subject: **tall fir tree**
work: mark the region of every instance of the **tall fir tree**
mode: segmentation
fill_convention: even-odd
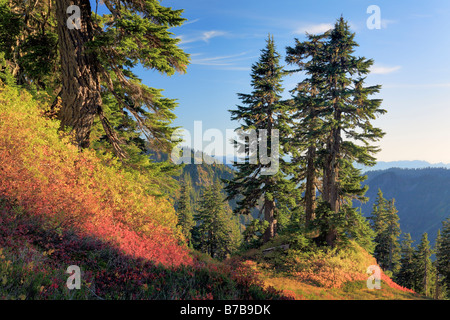
[[[217,180],[213,185],[205,187],[201,196],[198,210],[195,216],[195,220],[198,224],[194,228],[196,243],[195,248],[210,255],[211,257],[219,259],[224,259],[235,250],[240,243],[236,232],[236,228],[232,226],[232,222],[237,223],[235,217],[231,216],[231,212],[227,213],[226,203],[222,191],[222,186]]]
[[[323,204],[317,207],[315,211],[320,231],[319,240],[323,239],[328,245],[333,247],[338,239],[349,232],[354,225],[345,222],[349,220],[358,221],[354,216],[357,212],[352,209],[352,200],[366,201],[365,194],[367,187],[361,187],[361,182],[365,179],[360,170],[354,167],[354,162],[368,166],[375,165],[374,154],[380,150],[373,143],[378,141],[384,134],[380,129],[373,126],[371,120],[387,111],[380,108],[381,99],[371,99],[370,96],[379,92],[381,86],[364,86],[365,79],[374,60],[354,56],[355,47],[359,45],[354,40],[355,34],[351,32],[346,21],[341,17],[336,23],[333,29],[302,44],[297,44],[296,48],[287,51],[293,56],[293,62],[307,68],[311,76],[309,82],[303,83],[303,89],[298,91],[302,97],[302,102],[307,111],[302,113],[308,127],[305,147],[316,147],[317,159],[314,170],[322,170],[322,179],[321,197]],[[297,61],[312,56],[316,57],[305,63]],[[314,192],[311,186],[308,197],[310,200]]]
[[[371,225],[373,229],[377,235],[382,233],[381,232],[386,228],[386,222],[384,218],[386,214],[388,203],[388,202],[384,197],[381,189],[378,189],[377,196],[374,202],[371,215],[369,218],[371,222]]]
[[[243,163],[235,163],[236,169],[235,177],[231,180],[226,180],[227,200],[237,198],[237,205],[234,213],[241,214],[250,214],[251,210],[256,207],[261,199],[263,216],[268,225],[263,237],[266,242],[275,236],[277,223],[276,214],[277,203],[282,202],[286,203],[292,200],[289,196],[294,190],[293,185],[286,179],[284,156],[285,154],[282,147],[272,146],[272,138],[278,129],[278,137],[286,136],[289,128],[285,115],[287,111],[287,105],[281,101],[282,85],[282,78],[285,73],[279,61],[281,56],[276,52],[273,36],[269,36],[266,46],[262,51],[259,61],[253,65],[251,74],[253,91],[249,94],[238,94],[244,106],[238,106],[236,110],[231,110],[231,119],[243,122],[239,129],[245,132],[255,130],[261,143],[262,130],[266,130],[267,143],[266,147],[259,143],[255,146],[245,142],[238,146],[239,150],[248,152]],[[261,154],[265,154],[273,158],[277,157],[279,164],[276,168],[274,162],[266,164],[261,161]],[[269,175],[267,170],[275,170]],[[250,161],[251,157],[255,161]]]
[[[290,65],[294,65],[298,68],[289,73],[305,72],[308,77],[301,81],[290,93],[294,96],[290,102],[293,111],[291,118],[291,122],[292,134],[287,141],[285,148],[292,158],[289,165],[291,178],[296,184],[304,183],[304,189],[305,225],[309,226],[310,222],[315,219],[316,201],[316,196],[320,171],[319,155],[323,145],[324,137],[324,132],[320,129],[322,125],[322,121],[319,116],[325,105],[322,92],[323,92],[324,80],[322,76],[324,38],[325,39],[328,34],[318,35],[307,35],[308,40],[300,42],[297,38],[295,47],[287,47],[286,62]]]
[[[428,237],[428,233],[423,233],[421,240],[415,252],[414,257],[413,263],[414,269],[414,290],[417,292],[427,296],[431,296],[431,292],[432,288],[431,283],[433,273],[434,275],[433,267],[431,259],[432,251]]]
[[[138,64],[149,70],[155,70],[170,76],[176,72],[185,73],[190,58],[177,44],[181,41],[174,36],[171,28],[182,25],[185,19],[181,17],[182,11],[162,6],[158,0],[109,0],[101,1],[80,0],[34,1],[0,0],[0,14],[0,64],[5,64],[19,85],[34,89],[45,89],[51,97],[46,115],[59,118],[62,128],[66,128],[74,134],[74,143],[81,149],[93,146],[100,154],[114,153],[128,169],[146,171],[149,184],[154,185],[156,194],[160,194],[159,189],[171,192],[175,187],[175,181],[166,178],[177,173],[177,168],[167,161],[158,163],[149,160],[149,152],[156,151],[170,152],[175,142],[170,139],[176,127],[171,126],[175,116],[173,111],[177,105],[176,100],[163,97],[161,89],[156,89],[143,84],[133,70]],[[67,11],[70,5],[75,5],[80,11],[79,27]],[[100,5],[105,6],[101,11],[109,13],[98,15],[96,7]]]
[[[62,69],[61,108],[58,114],[62,127],[69,126],[75,133],[76,144],[82,148],[90,145],[90,134],[95,116],[99,117],[108,139],[117,155],[122,158],[127,157],[122,148],[121,143],[102,106],[101,88],[109,91],[120,106],[119,113],[132,115],[141,132],[153,147],[167,151],[171,148],[170,136],[174,129],[169,126],[174,118],[172,111],[176,104],[174,100],[162,97],[161,90],[148,87],[131,71],[139,62],[144,68],[156,70],[170,75],[177,71],[184,72],[189,58],[177,45],[179,39],[174,38],[168,28],[182,25],[184,19],[180,17],[182,11],[164,7],[156,0],[146,0],[118,1],[106,0],[102,1],[110,13],[100,16],[93,13],[89,0],[62,0],[56,2],[56,11],[59,47]],[[81,11],[81,29],[69,29],[67,25],[67,8],[71,5],[77,5]]]
[[[439,285],[444,296],[450,297],[450,218],[448,218],[442,222],[443,227],[439,237],[436,241],[436,264],[437,274]]]
[[[437,258],[438,257],[438,252],[440,249],[442,242],[442,238],[441,234],[440,229],[438,229],[434,247],[433,251],[437,257],[432,261],[433,269],[436,272],[433,276],[433,286],[434,290],[433,294],[433,298],[437,300],[441,299],[446,297],[446,286],[444,282],[443,283],[443,278],[438,269],[439,262]]]
[[[398,212],[395,206],[395,199],[391,199],[388,203],[388,209],[387,213],[386,222],[387,226],[384,234],[387,241],[387,252],[388,252],[386,265],[388,270],[395,274],[399,271],[400,265],[400,260],[401,256],[399,238],[401,234],[401,230],[399,222]]]
[[[187,174],[181,182],[180,195],[177,204],[176,210],[178,218],[178,224],[181,226],[182,232],[187,241],[189,245],[192,245],[192,229],[195,225],[193,209],[191,203],[191,189],[192,189],[190,177]]]
[[[395,277],[395,281],[400,285],[407,288],[412,289],[414,288],[414,264],[413,266],[414,258],[414,248],[412,245],[414,241],[411,238],[411,236],[408,232],[402,235],[400,247],[401,253],[400,264],[400,268]]]
[[[395,205],[395,199],[389,200],[389,201],[384,198],[381,190],[379,189],[373,208],[372,214],[370,218],[372,223],[372,227],[376,234],[374,240],[376,244],[374,252],[374,256],[379,264],[384,270],[388,270],[394,274],[398,272],[400,268],[401,251],[400,247],[399,238],[401,233],[399,219]]]

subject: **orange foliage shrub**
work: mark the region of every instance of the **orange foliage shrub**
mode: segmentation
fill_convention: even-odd
[[[6,87],[0,87],[0,197],[15,199],[18,205],[37,216],[41,216],[53,228],[72,228],[100,239],[109,241],[130,256],[143,258],[167,265],[190,264],[191,260],[185,247],[179,245],[182,239],[176,226],[177,222],[176,215],[169,201],[152,196],[145,184],[145,179],[137,174],[126,172],[120,168],[120,164],[110,161],[111,165],[107,166],[89,150],[80,152],[72,145],[68,143],[68,138],[61,138],[57,131],[59,126],[59,122],[42,118],[36,103],[28,94]]]
[[[308,257],[294,255],[295,267],[293,274],[301,281],[308,282],[327,288],[341,288],[346,282],[365,281],[371,276],[367,272],[367,268],[371,265],[377,265],[375,258],[355,243],[352,243],[350,248],[331,253],[319,252]],[[381,270],[381,277],[382,283],[387,285],[393,288],[408,292],[414,292],[411,290],[400,286],[393,281]]]

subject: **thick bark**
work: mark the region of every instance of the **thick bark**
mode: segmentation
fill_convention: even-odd
[[[61,120],[61,128],[70,127],[75,133],[75,142],[80,149],[89,147],[90,139],[90,134],[94,119],[102,103],[100,90],[99,71],[99,64],[96,55],[87,51],[86,44],[93,39],[93,31],[91,17],[91,8],[89,0],[58,0],[56,3],[56,13],[58,25],[58,36],[62,70],[62,89],[61,93],[62,105],[57,117]],[[81,13],[81,29],[69,29],[67,25],[67,19],[71,16],[66,12],[68,7],[73,4],[79,6]]]
[[[324,183],[323,187],[324,191],[323,196],[323,200],[329,203],[331,211],[335,213],[338,213],[340,209],[339,194],[339,185],[338,181],[339,177],[339,167],[337,162],[340,151],[341,138],[340,133],[340,128],[336,128],[332,130],[331,137],[327,144],[328,154],[324,169]],[[330,225],[325,235],[325,240],[329,246],[334,247],[337,239],[337,231],[335,226]],[[339,111],[335,111],[335,120],[340,122],[341,115]]]
[[[308,147],[307,156],[307,167],[306,180],[305,201],[305,205],[306,225],[308,226],[311,221],[315,219],[316,189],[316,180],[315,167],[314,160],[316,156],[316,150],[314,146]]]
[[[267,200],[266,198],[264,205],[264,214],[265,222],[266,220],[269,224],[263,236],[263,241],[266,242],[274,238],[276,230],[276,225],[277,221],[274,217],[275,202],[272,200]]]

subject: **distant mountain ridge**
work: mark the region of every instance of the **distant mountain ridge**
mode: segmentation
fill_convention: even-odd
[[[385,170],[391,168],[413,169],[428,168],[445,168],[450,169],[450,163],[430,163],[426,161],[420,160],[403,160],[399,161],[391,161],[387,162],[383,161],[378,161],[376,165],[372,167],[367,167],[359,165],[354,165],[358,168],[361,169],[365,172],[368,171]]]
[[[403,233],[410,233],[416,245],[419,241],[422,233],[427,232],[430,242],[434,243],[438,229],[442,228],[442,221],[450,216],[450,169],[444,168],[432,168],[427,168],[410,169],[394,168],[366,172],[367,179],[363,184],[368,185],[369,189],[365,195],[370,199],[367,203],[356,206],[360,207],[364,216],[369,216],[372,211],[373,204],[377,195],[378,189],[381,189],[385,198],[388,199],[395,198],[395,203],[400,219],[400,226]]]

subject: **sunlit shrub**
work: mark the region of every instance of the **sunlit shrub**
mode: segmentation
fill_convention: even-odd
[[[74,228],[85,233],[116,244],[123,252],[132,256],[144,258],[167,265],[175,265],[192,262],[186,248],[178,244],[183,241],[176,226],[177,220],[172,205],[166,199],[153,197],[149,188],[143,183],[147,179],[121,169],[120,164],[111,160],[108,167],[89,150],[79,151],[69,143],[70,136],[62,137],[58,132],[59,122],[41,117],[36,103],[28,94],[3,86],[0,91],[0,197],[14,199],[21,208],[37,216],[41,216],[49,228]]]

